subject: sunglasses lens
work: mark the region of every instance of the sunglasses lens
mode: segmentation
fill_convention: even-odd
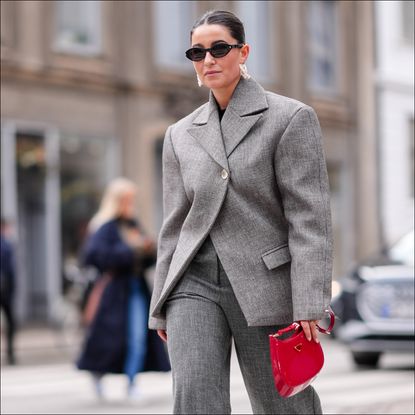
[[[225,43],[219,44],[213,46],[210,50],[210,54],[215,58],[220,58],[225,56],[229,53],[233,46],[232,46]],[[205,59],[206,54],[206,50],[202,48],[195,47],[187,50],[186,55],[187,58],[193,61],[200,61]]]
[[[213,57],[218,58],[223,57],[229,53],[230,49],[228,45],[224,44],[218,44],[214,46],[213,46],[211,50],[211,53]]]
[[[203,60],[206,54],[205,50],[204,50],[200,48],[192,48],[188,50],[187,49],[186,54],[187,58],[193,61],[199,61]]]

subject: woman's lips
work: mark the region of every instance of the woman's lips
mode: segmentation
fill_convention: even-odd
[[[207,71],[205,74],[205,76],[211,76],[221,73],[218,71]]]

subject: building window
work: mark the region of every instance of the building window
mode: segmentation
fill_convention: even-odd
[[[78,54],[92,55],[100,53],[101,49],[101,1],[80,0],[74,1],[61,0],[55,2],[56,34],[54,46],[56,51]]]
[[[88,223],[99,207],[99,203],[108,178],[108,166],[114,163],[111,144],[111,140],[101,137],[83,137],[76,135],[69,135],[63,134],[60,149],[60,173],[61,195],[60,205],[61,209],[62,261],[65,278],[71,279],[70,272],[77,263],[81,249],[86,237]]]
[[[0,1],[0,42],[1,46],[6,47],[12,47],[15,39],[15,33],[14,29],[16,25],[16,6],[16,2],[4,1]]]
[[[48,291],[47,284],[47,266],[48,254],[46,245],[47,231],[47,207],[46,200],[47,178],[46,150],[44,137],[37,133],[17,133],[15,152],[16,156],[17,200],[19,254],[19,258],[23,259],[24,264],[19,264],[19,271],[22,275],[22,290],[25,296],[25,301],[30,320],[44,320],[47,316]]]
[[[275,66],[274,64],[276,52],[275,50],[276,46],[275,36],[273,36],[273,23],[276,18],[273,12],[274,11],[273,2],[263,1],[238,1],[237,6],[237,13],[244,24],[245,29],[246,41],[251,47],[250,54],[247,63],[248,69],[251,75],[258,80],[263,81],[268,81],[271,77],[275,79]]]
[[[414,43],[414,1],[410,0],[401,1],[402,25],[402,34],[405,42],[411,45],[415,44]]]
[[[309,55],[308,59],[309,63],[308,74],[308,86],[313,91],[331,94],[336,92],[337,89],[338,35],[337,1],[328,0],[326,1],[311,1],[307,3],[308,9],[308,51]]]
[[[182,70],[187,68],[191,70],[192,66],[185,56],[185,52],[188,48],[190,44],[190,32],[196,17],[196,2],[184,1],[153,1],[154,26],[155,30],[154,37],[155,48],[154,49],[154,59],[157,65],[161,67],[172,69]]]

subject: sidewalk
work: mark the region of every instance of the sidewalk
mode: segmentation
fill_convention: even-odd
[[[83,336],[83,332],[81,328],[77,327],[66,328],[64,329],[50,325],[27,325],[19,328],[16,332],[15,341],[15,353],[17,365],[41,365],[51,363],[63,363],[72,362],[75,360],[80,347]],[[6,353],[6,340],[2,323],[1,338],[1,362],[2,366],[7,364]]]
[[[27,413],[27,408],[33,413],[171,413],[171,374],[146,373],[141,376],[147,398],[140,404],[125,403],[125,378],[116,375],[106,378],[108,389],[108,401],[99,404],[92,393],[89,375],[77,370],[74,365],[82,339],[82,330],[70,329],[62,330],[54,327],[38,326],[20,328],[16,338],[17,366],[2,365],[1,387],[2,401],[2,413]],[[413,414],[414,398],[413,356],[398,354],[390,354],[383,357],[379,368],[375,370],[357,370],[352,364],[347,347],[334,340],[325,339],[323,344],[325,351],[325,367],[314,383],[322,402],[324,414]],[[234,414],[252,413],[235,354],[233,352],[231,363],[231,397]],[[2,362],[5,362],[4,336],[1,345]]]
[[[20,329],[16,336],[16,366],[7,366],[4,337],[2,335],[1,350],[2,413],[28,413],[26,408],[30,408],[30,413],[67,413],[80,414],[127,413],[166,414],[171,413],[172,397],[171,373],[146,372],[140,376],[143,398],[138,402],[125,400],[125,377],[113,375],[105,376],[106,400],[96,400],[88,373],[76,370],[75,363],[83,337],[82,329],[69,331],[63,331],[49,326],[28,326]],[[235,413],[241,414],[252,413],[241,375],[234,355],[231,376],[231,382],[233,406]],[[38,379],[34,383],[33,378]]]

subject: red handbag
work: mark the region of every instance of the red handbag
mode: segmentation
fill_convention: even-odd
[[[274,379],[276,388],[282,397],[289,397],[294,395],[305,389],[316,377],[322,368],[324,363],[324,354],[320,343],[312,341],[308,341],[301,326],[298,322],[294,322],[289,326],[278,331],[277,333],[269,335],[270,347],[270,354]],[[335,316],[331,309],[325,311],[330,314],[330,324],[328,328],[324,329],[317,325],[318,330],[322,333],[326,334],[330,334],[335,322]],[[293,335],[285,339],[280,338],[281,335],[293,331]]]

